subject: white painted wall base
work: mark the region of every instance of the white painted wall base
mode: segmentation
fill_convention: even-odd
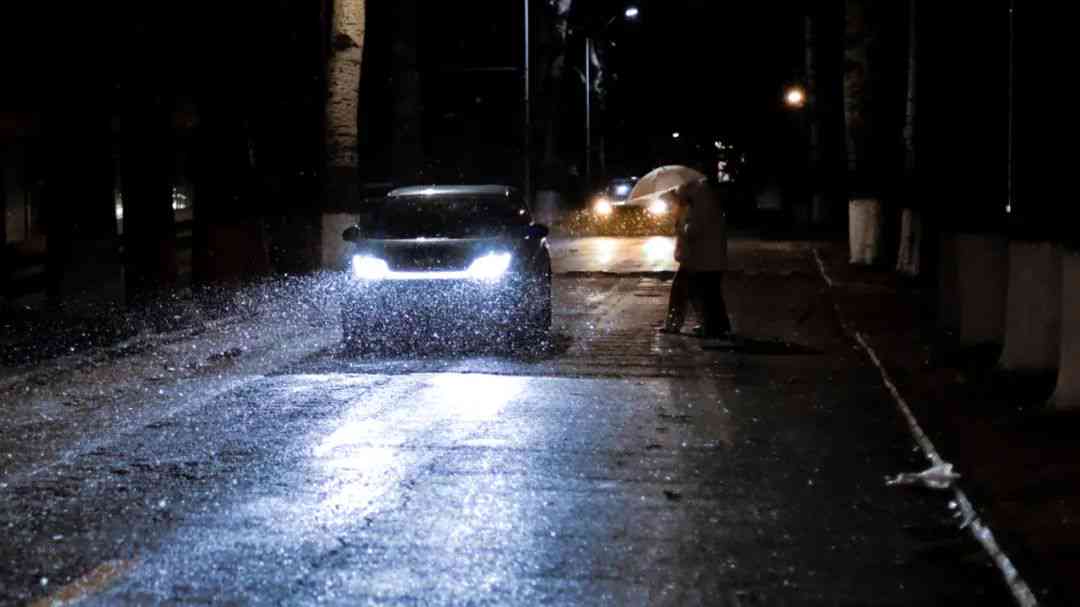
[[[342,239],[342,232],[348,227],[355,224],[356,220],[355,214],[349,213],[324,213],[321,222],[321,236],[322,240],[321,253],[321,268],[331,270],[343,270],[346,266],[347,243]]]
[[[956,238],[956,251],[958,299],[960,318],[959,338],[961,345],[972,345],[1003,342],[1007,285],[1008,243],[1004,236],[979,234],[958,234]]]
[[[1067,252],[1062,255],[1061,328],[1059,367],[1057,382],[1054,392],[1050,400],[1050,407],[1055,410],[1066,411],[1080,411],[1080,252]]]
[[[906,207],[902,212],[901,237],[897,260],[896,270],[900,273],[910,277],[915,277],[919,275],[921,270],[921,255],[923,232],[922,216],[920,212]]]
[[[850,264],[869,265],[877,262],[880,256],[883,226],[882,221],[883,216],[881,201],[875,198],[864,198],[849,200],[849,232]]]
[[[1062,263],[1060,247],[1048,242],[1014,242],[1009,243],[1009,270],[1004,345],[998,367],[1006,371],[1029,373],[1053,372],[1057,367],[1060,356]]]

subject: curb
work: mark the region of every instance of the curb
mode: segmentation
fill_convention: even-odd
[[[1040,605],[1034,594],[1011,560],[998,544],[990,528],[981,521],[972,503],[955,481],[950,485],[954,495],[954,501],[963,516],[962,528],[966,528],[989,556],[1003,577],[1017,604],[1023,607],[1033,607]],[[847,321],[838,303],[834,299],[833,306],[844,333],[852,337],[878,370],[884,385],[892,397],[901,415],[905,420],[914,439],[929,462],[935,467],[947,464],[924,431],[905,400],[899,392],[876,352],[861,333]],[[822,279],[831,291],[837,287],[826,269],[818,249],[813,247],[812,253]]]

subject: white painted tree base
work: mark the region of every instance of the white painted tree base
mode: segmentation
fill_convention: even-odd
[[[992,343],[1001,344],[1004,338],[1005,306],[1007,287],[1008,244],[1005,238],[997,235],[975,234],[958,234],[956,238],[957,290],[960,323],[959,332],[959,343],[965,346]]]
[[[874,198],[864,198],[849,200],[849,233],[850,263],[858,265],[870,265],[876,263],[880,257],[883,227],[882,222],[882,209],[881,200]]]
[[[1049,404],[1051,409],[1074,412],[1080,411],[1080,252],[1067,252],[1062,255],[1061,323],[1059,369],[1056,387]]]
[[[322,242],[321,247],[321,268],[331,270],[344,270],[347,264],[346,256],[348,244],[342,238],[342,234],[345,229],[355,224],[356,220],[355,214],[349,213],[323,213],[321,223]]]
[[[1023,373],[1047,373],[1056,370],[1060,357],[1062,262],[1060,247],[1048,242],[1014,242],[1009,244],[1009,271],[1004,344],[999,366],[1002,370]]]
[[[921,271],[921,254],[923,233],[922,214],[914,209],[905,208],[902,212],[901,238],[898,252],[896,269],[899,273],[911,277],[917,277]]]

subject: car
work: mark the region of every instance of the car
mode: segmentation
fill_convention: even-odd
[[[488,329],[497,339],[507,335],[518,340],[543,340],[552,325],[551,260],[547,241],[548,227],[534,222],[527,204],[515,188],[499,185],[437,185],[400,188],[366,204],[357,224],[346,229],[342,235],[350,250],[341,313],[344,342],[357,347],[388,333],[403,332],[416,336],[442,335],[451,330]]]
[[[637,177],[621,177],[610,180],[604,188],[590,201],[589,208],[591,214],[601,221],[612,219],[619,215],[628,215],[658,219],[666,217],[670,210],[668,202],[661,198],[652,198],[636,200],[629,199],[629,195],[637,181]]]

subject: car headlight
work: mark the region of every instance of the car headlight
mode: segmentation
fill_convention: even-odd
[[[491,253],[475,259],[468,269],[468,275],[472,278],[482,280],[497,280],[505,274],[509,268],[511,261],[511,253]]]
[[[612,214],[612,205],[606,198],[598,198],[594,204],[593,209],[596,214],[602,216],[606,216]]]
[[[354,278],[361,280],[380,280],[390,273],[389,267],[386,261],[372,256],[358,255],[352,258],[351,266]]]
[[[657,215],[663,215],[667,213],[669,209],[668,203],[662,199],[656,199],[648,205],[648,210],[650,214]]]
[[[630,187],[627,185],[619,185],[615,187],[615,192],[617,196],[624,196],[628,195],[630,191]]]

